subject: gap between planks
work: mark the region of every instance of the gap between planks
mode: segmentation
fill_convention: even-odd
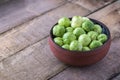
[[[111,80],[115,79],[119,74],[120,76],[120,72],[116,73],[115,73],[110,76],[111,77],[106,80]]]

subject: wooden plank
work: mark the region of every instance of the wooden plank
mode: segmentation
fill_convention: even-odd
[[[0,80],[46,80],[50,77],[54,75],[58,72],[62,70],[66,67],[63,63],[59,62],[53,55],[50,50],[47,42],[48,40],[48,38],[45,39],[29,47],[24,50],[23,50],[15,55],[13,55],[13,56],[6,59],[0,63]]]
[[[10,0],[0,0],[0,5],[5,3],[9,1]]]
[[[114,1],[116,0],[91,0],[93,1],[89,0],[70,0],[74,3],[80,5],[89,10],[92,11],[96,10]]]
[[[29,19],[33,19],[33,18],[42,14],[47,11],[57,7],[64,4],[66,1],[62,0],[57,0],[59,1],[54,0],[48,1],[50,0],[43,0],[45,1],[39,0],[34,0],[36,1],[32,0],[12,0],[2,5],[0,5],[0,33],[2,33],[8,30],[21,24],[25,22],[31,20]]]
[[[120,43],[120,16],[119,12],[120,6],[120,1],[118,1],[114,3],[101,10],[100,10],[97,12],[89,16],[89,17],[97,19],[105,23],[110,29],[112,36],[112,42],[111,47],[107,56],[101,61],[94,65],[87,67],[82,68],[76,67],[70,67],[51,79],[49,80],[89,80],[87,79],[92,80],[106,80],[110,77],[111,77],[112,74],[120,72],[120,57],[119,59],[120,55],[120,47],[119,49]]]
[[[48,13],[47,13],[44,15],[33,20],[18,27],[6,33],[5,34],[0,36],[0,61],[9,56],[14,54],[23,49],[35,43],[49,35],[49,31],[52,26],[53,25],[54,25],[59,18],[63,16],[67,16],[69,17],[75,15],[85,15],[89,13],[89,11],[79,6],[73,5],[75,4],[68,3],[67,4]],[[74,12],[73,10],[74,8]]]

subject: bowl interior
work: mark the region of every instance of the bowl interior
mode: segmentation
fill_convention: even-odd
[[[88,18],[95,24],[99,24],[100,25],[102,29],[102,33],[106,34],[108,38],[106,41],[106,42],[103,42],[105,43],[101,46],[97,48],[91,50],[89,51],[93,51],[101,47],[106,44],[106,43],[110,38],[111,36],[110,37],[110,32],[108,28],[105,26],[107,25],[105,25],[101,22],[94,19]],[[64,50],[71,51],[66,49],[65,49],[55,43],[53,39],[55,38],[55,37],[52,32],[53,32],[53,28],[56,24],[57,26],[57,22],[55,25],[54,24],[50,31],[50,36],[53,42],[60,48]],[[90,52],[88,51],[72,51],[75,52]],[[70,19],[72,19],[71,17]]]

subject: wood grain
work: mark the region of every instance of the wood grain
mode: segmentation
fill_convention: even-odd
[[[0,63],[0,80],[46,80],[57,73],[62,70],[66,67],[63,63],[59,62],[53,55],[49,48],[48,43],[48,38],[45,39],[29,47],[24,50],[23,50],[15,55],[13,55],[13,56],[6,59]]]
[[[89,0],[72,0],[72,2],[82,6],[83,7],[91,11],[94,11],[106,5],[111,3],[112,2],[116,0],[91,0],[93,1]]]

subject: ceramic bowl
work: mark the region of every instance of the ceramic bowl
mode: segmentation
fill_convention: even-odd
[[[101,25],[102,29],[102,33],[106,34],[108,38],[106,42],[101,46],[92,50],[88,51],[73,51],[67,50],[61,47],[55,43],[53,39],[54,39],[55,36],[52,34],[52,32],[54,25],[51,29],[50,32],[49,41],[49,45],[51,50],[55,56],[56,58],[65,63],[70,65],[77,66],[86,66],[91,65],[96,63],[105,57],[108,52],[108,51],[110,47],[111,41],[111,37],[110,32],[106,25],[105,25],[101,22],[94,19],[89,18],[91,19],[90,20],[97,24]]]

